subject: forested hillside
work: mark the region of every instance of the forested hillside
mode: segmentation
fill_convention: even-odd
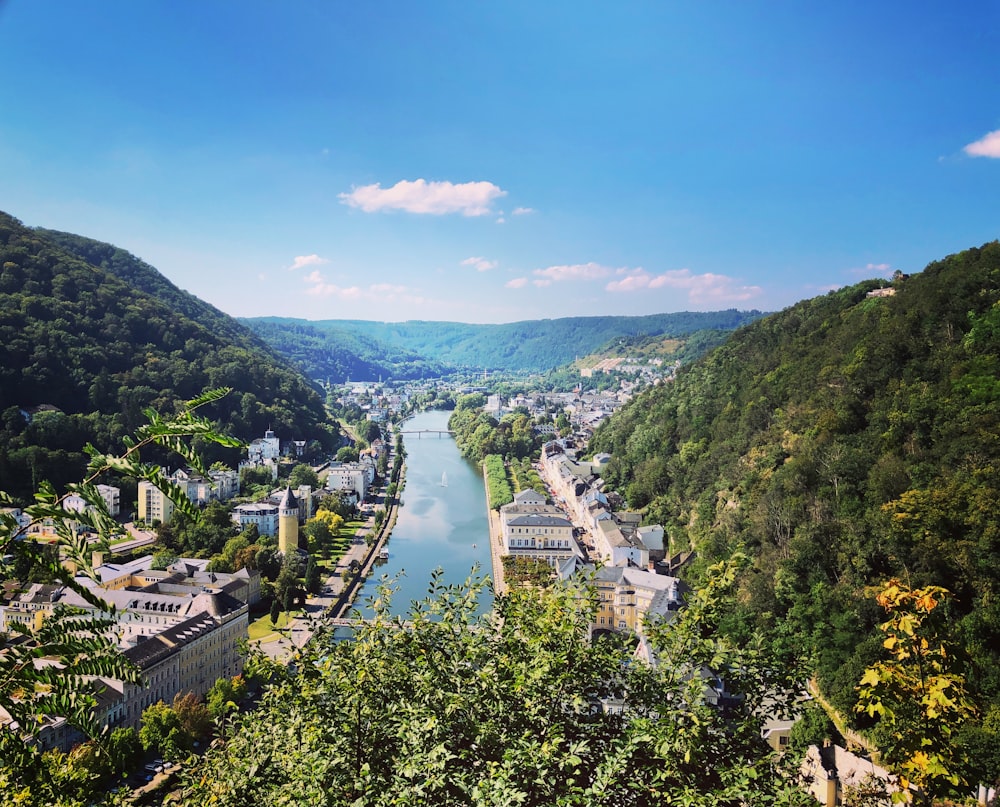
[[[173,286],[149,266],[115,247],[68,234],[29,229],[7,214],[0,214],[0,489],[23,497],[43,478],[56,484],[80,478],[84,464],[81,448],[87,441],[108,449],[143,422],[142,410],[148,406],[169,412],[176,401],[192,398],[208,387],[230,386],[235,389],[212,414],[234,434],[249,440],[270,426],[285,437],[299,436],[332,445],[333,435],[326,423],[322,400],[308,383],[237,322]],[[23,414],[46,404],[51,409],[34,414],[29,424]]]
[[[456,369],[439,361],[426,359],[402,345],[391,345],[347,328],[321,327],[307,321],[261,318],[243,320],[250,329],[279,354],[298,365],[308,377],[322,382],[339,383],[346,381],[410,380],[440,377]]]
[[[614,339],[639,336],[686,337],[701,331],[730,331],[761,317],[761,312],[728,310],[717,312],[688,312],[630,317],[615,316],[562,318],[499,324],[479,324],[414,321],[392,323],[346,320],[307,321],[281,318],[246,319],[241,321],[256,331],[276,349],[297,341],[298,335],[281,338],[281,331],[305,327],[332,334],[334,338],[321,351],[342,340],[352,339],[393,348],[421,357],[427,364],[466,368],[539,372],[559,367],[600,349]],[[319,369],[322,355],[299,357]]]
[[[894,296],[867,297],[878,282],[868,282],[801,303],[740,330],[727,343],[680,373],[674,383],[649,390],[612,418],[597,432],[590,448],[613,453],[608,482],[626,493],[630,503],[667,527],[673,550],[694,547],[703,565],[743,548],[754,556],[753,570],[742,578],[742,608],[732,616],[734,631],[751,623],[769,630],[789,652],[802,648],[812,654],[820,687],[845,714],[851,714],[862,671],[885,651],[874,629],[886,616],[867,594],[871,586],[896,575],[913,586],[940,585],[956,594],[947,616],[951,639],[963,649],[967,679],[981,708],[981,723],[962,725],[962,740],[973,747],[981,781],[994,781],[1000,772],[1000,510],[1000,244],[993,242],[930,264],[921,274],[893,281]]]

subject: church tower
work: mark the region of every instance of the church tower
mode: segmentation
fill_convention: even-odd
[[[278,550],[285,554],[298,548],[298,523],[299,515],[298,502],[290,487],[287,487],[279,505],[278,534]]]

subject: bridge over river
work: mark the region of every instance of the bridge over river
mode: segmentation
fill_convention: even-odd
[[[415,429],[411,430],[398,430],[397,433],[406,435],[409,434],[416,434],[419,440],[425,434],[436,435],[440,438],[446,436],[454,436],[455,432],[445,429]]]

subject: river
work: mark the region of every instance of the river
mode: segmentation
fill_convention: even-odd
[[[391,610],[395,614],[405,614],[412,600],[425,598],[433,570],[439,566],[443,572],[442,583],[462,583],[470,574],[475,564],[479,564],[479,578],[492,574],[486,499],[482,474],[479,468],[462,457],[452,435],[428,433],[404,433],[446,429],[450,412],[435,410],[417,414],[401,426],[406,454],[405,481],[397,520],[387,545],[389,556],[387,561],[379,561],[369,579],[361,590],[355,604],[363,613],[370,612],[367,602],[375,593],[376,582],[383,574],[398,577]],[[493,602],[487,593],[482,605],[488,609]]]

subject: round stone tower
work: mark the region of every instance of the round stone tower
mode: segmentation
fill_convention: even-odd
[[[290,487],[287,486],[279,506],[278,531],[278,547],[280,552],[286,553],[298,549],[298,525],[299,515],[298,502]]]

